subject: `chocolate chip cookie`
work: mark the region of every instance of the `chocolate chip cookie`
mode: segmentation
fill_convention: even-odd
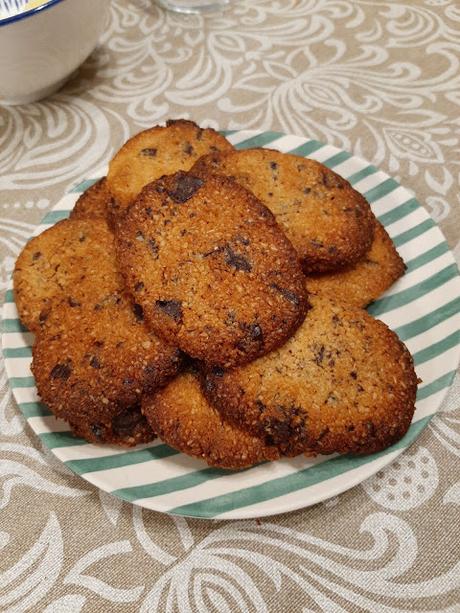
[[[374,239],[369,250],[362,259],[352,266],[347,267],[334,272],[307,275],[307,288],[312,294],[327,295],[338,301],[355,306],[365,307],[375,300],[383,293],[399,278],[404,274],[406,267],[402,259],[398,253],[391,239],[382,225],[376,221]]]
[[[203,388],[210,402],[218,408],[224,419],[255,435],[263,436],[267,445],[277,445],[286,455],[295,455],[303,451],[321,454],[340,453],[367,454],[379,451],[398,441],[406,432],[413,416],[417,385],[417,380],[411,355],[398,337],[381,322],[374,319],[363,310],[336,304],[326,298],[311,297],[312,306],[304,323],[287,343],[270,354],[242,367],[229,370],[217,369],[207,374]]]
[[[111,161],[107,179],[109,190],[114,198],[110,213],[115,221],[125,210],[146,184],[166,174],[172,174],[180,170],[189,170],[196,160],[204,154],[216,151],[233,149],[232,145],[221,135],[213,129],[207,128],[203,129],[191,121],[180,119],[167,121],[166,127],[157,126],[141,132],[126,142]]]
[[[121,293],[117,292],[106,296],[104,300],[97,303],[83,301],[73,306],[65,302],[54,308],[39,334],[33,347],[32,371],[34,375],[38,392],[42,400],[56,416],[69,422],[74,432],[91,442],[131,446],[152,440],[153,432],[140,411],[140,400],[143,393],[153,393],[178,372],[181,360],[178,350],[165,344],[144,326],[141,309]]]
[[[181,374],[156,394],[144,396],[142,400],[142,411],[153,429],[164,442],[184,453],[202,459],[212,466],[228,469],[241,469],[268,460],[277,460],[280,454],[276,447],[270,447],[264,444],[261,438],[249,434],[225,422],[214,407],[212,407],[201,392],[200,383],[192,372],[186,372]]]
[[[112,199],[110,192],[107,185],[107,179],[104,177],[88,188],[80,196],[71,212],[70,217],[74,219],[89,219],[100,218],[106,220],[108,215],[108,209]]]
[[[213,153],[203,157],[192,168],[192,174],[204,177],[211,173],[232,176],[242,185],[253,192],[272,212],[299,254],[305,273],[330,271],[353,264],[362,258],[372,243],[374,230],[374,217],[366,200],[345,180],[325,166],[313,160],[268,149],[249,149],[245,150]]]
[[[15,299],[21,322],[32,331],[38,332],[50,313],[53,301],[59,302],[64,299],[71,305],[89,297],[96,303],[106,295],[119,290],[122,280],[116,266],[114,246],[114,238],[105,221],[101,219],[70,219],[61,221],[27,243],[17,260],[13,276]]]
[[[283,343],[303,321],[308,307],[303,276],[295,250],[277,224],[271,212],[251,193],[230,178],[213,176],[201,179],[191,174],[180,172],[147,185],[131,208],[117,230],[119,264],[135,302],[142,306],[147,324],[166,341],[178,346],[186,353],[211,365],[228,366],[249,361],[268,352]]]

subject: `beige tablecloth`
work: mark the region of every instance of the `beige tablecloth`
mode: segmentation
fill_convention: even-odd
[[[460,255],[459,147],[460,137],[460,7],[454,0],[371,1],[367,0],[251,0],[237,2],[224,14],[205,18],[168,15],[145,0],[113,0],[110,23],[101,45],[60,93],[42,103],[0,109],[0,287],[4,290],[17,254],[38,221],[70,187],[107,162],[128,135],[168,118],[187,117],[218,128],[279,130],[316,138],[364,157],[412,189],[443,230],[458,259]],[[458,377],[443,408],[410,449],[383,473],[329,501],[288,515],[244,522],[185,520],[141,510],[103,493],[71,473],[44,449],[18,412],[0,364],[0,610],[61,612],[122,611],[259,611],[395,612],[410,611],[459,611],[460,552],[460,381]],[[406,479],[410,495],[403,497],[397,485],[392,499],[387,496],[394,475],[398,484]],[[423,478],[423,494],[416,488]]]

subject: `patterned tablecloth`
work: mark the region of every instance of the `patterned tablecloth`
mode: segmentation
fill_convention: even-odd
[[[316,138],[364,157],[412,189],[443,230],[458,260],[460,256],[459,142],[460,138],[460,7],[455,0],[250,0],[235,1],[225,14],[204,18],[169,15],[145,0],[113,0],[111,18],[101,45],[59,94],[41,103],[0,109],[0,288],[4,291],[17,254],[41,217],[66,190],[107,161],[130,134],[168,118],[187,117],[218,128],[278,130]],[[455,382],[447,401],[414,445],[383,473],[331,500],[302,511],[266,519],[241,522],[186,520],[143,511],[103,493],[74,475],[43,449],[18,412],[1,365],[0,390],[0,611],[91,612],[95,611],[270,611],[385,612],[460,611],[460,513],[460,377]]]

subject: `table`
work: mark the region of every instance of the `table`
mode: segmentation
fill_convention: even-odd
[[[208,17],[172,15],[153,6],[148,0],[113,0],[110,22],[101,44],[58,95],[37,104],[0,109],[0,287],[3,293],[18,253],[37,222],[62,194],[108,160],[129,135],[168,118],[185,117],[214,127],[286,131],[312,137],[360,155],[403,182],[438,221],[456,255],[460,259],[459,143],[460,81],[460,9],[455,1],[290,0],[237,2],[224,14]],[[44,449],[26,425],[14,402],[1,364],[0,383],[0,611],[92,612],[101,611],[307,611],[348,612],[457,611],[460,604],[460,533],[458,529],[460,497],[460,379],[458,375],[444,407],[409,450],[381,474],[329,501],[292,514],[243,522],[186,520],[141,510],[101,492],[68,471]],[[405,480],[410,495],[403,496],[395,484]]]

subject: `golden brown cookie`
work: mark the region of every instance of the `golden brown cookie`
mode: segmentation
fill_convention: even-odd
[[[297,259],[297,254],[276,223],[272,214],[250,193],[230,178],[213,176],[202,179],[180,172],[147,185],[128,212],[117,232],[119,264],[135,301],[143,307],[147,324],[168,342],[178,346],[188,354],[209,364],[228,366],[249,361],[282,344],[303,321],[307,308],[304,278]]]
[[[373,239],[374,217],[366,200],[346,181],[325,166],[313,160],[268,149],[249,149],[245,150],[212,153],[200,159],[193,167],[191,172],[199,176],[205,176],[210,173],[221,174],[234,177],[237,181],[255,194],[272,212],[299,254],[305,273],[330,271],[357,262],[368,250]]]
[[[363,310],[336,304],[326,298],[312,297],[312,307],[304,323],[290,340],[279,349],[245,366],[226,371],[218,370],[208,374],[203,387],[208,398],[221,412],[224,419],[249,432],[264,437],[267,444],[275,444],[288,455],[306,451],[325,454],[340,453],[368,454],[384,449],[399,440],[406,432],[413,416],[417,382],[411,355],[395,334],[383,323],[374,319]]]
[[[223,421],[216,409],[211,406],[202,394],[200,385],[194,374],[189,372],[181,374],[156,394],[142,397],[142,411],[153,429],[165,443],[186,454],[205,460],[209,465],[227,469],[241,469],[268,460],[278,459],[280,454],[276,447],[267,447],[259,437],[253,436]]]
[[[105,221],[101,219],[73,219],[61,221],[27,243],[16,262],[13,278],[16,303],[22,323],[34,332],[39,331],[49,314],[52,301],[66,299],[71,303],[77,303],[86,296],[91,296],[95,302],[114,291],[118,290],[122,281],[116,267],[114,251],[114,238]]]
[[[166,127],[157,126],[139,133],[126,142],[111,161],[107,180],[110,191],[114,198],[111,214],[116,217],[123,213],[145,185],[166,174],[172,174],[180,170],[188,170],[199,157],[209,152],[223,150],[233,150],[232,146],[222,135],[210,128],[202,129],[192,121],[179,119],[167,121]]]
[[[109,205],[112,199],[110,192],[107,186],[107,182],[105,176],[87,189],[79,198],[70,214],[70,218],[75,219],[87,219],[100,218],[106,220],[107,218]]]
[[[55,415],[69,422],[76,433],[90,441],[130,446],[151,440],[154,434],[140,411],[140,398],[143,393],[152,393],[167,382],[179,370],[180,358],[178,350],[167,345],[147,330],[143,323],[141,309],[120,293],[112,293],[99,303],[83,302],[72,307],[66,302],[54,307],[36,340],[33,350],[32,370],[40,397]]]
[[[307,287],[310,293],[321,295],[327,295],[337,301],[359,307],[365,307],[380,296],[399,278],[404,274],[406,268],[391,239],[382,225],[376,221],[373,243],[363,259],[352,266],[341,269],[337,271],[307,276]]]

